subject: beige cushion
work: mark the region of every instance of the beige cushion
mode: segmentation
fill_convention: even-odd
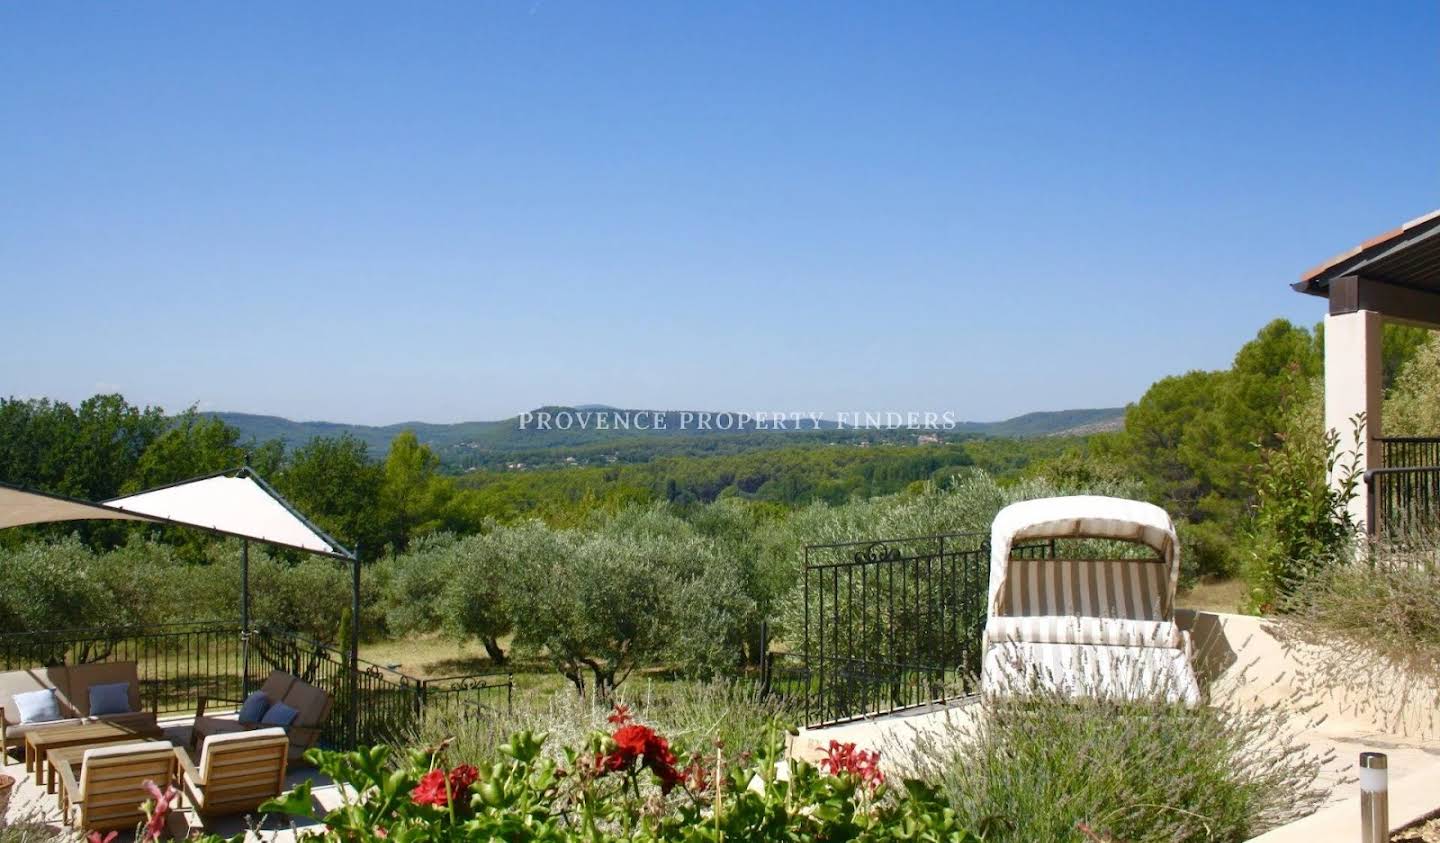
[[[3,705],[3,716],[8,732],[10,726],[20,723],[20,714],[14,700],[16,694],[39,690],[55,689],[62,716],[74,715],[75,711],[70,703],[67,670],[63,667],[38,668],[0,673],[0,705]]]
[[[86,721],[80,718],[66,718],[60,720],[11,725],[7,724],[5,728],[6,739],[19,739],[30,733],[48,728],[63,726],[74,726],[81,725]]]
[[[299,712],[293,724],[295,726],[317,726],[327,713],[331,698],[326,692],[297,679],[291,686],[281,701],[295,709]]]
[[[131,712],[140,711],[141,703],[137,666],[136,662],[130,661],[79,664],[69,667],[69,696],[71,703],[81,716],[89,716],[89,688],[93,685],[125,682],[129,684],[128,692]]]
[[[287,737],[284,728],[273,727],[273,728],[258,729],[212,735],[207,737],[202,744],[201,751],[202,758],[214,748],[224,748],[229,745],[233,744],[266,740]]]
[[[106,745],[88,749],[83,753],[83,761],[87,762],[103,760],[109,758],[139,756],[153,754],[164,754],[173,751],[173,745],[167,741],[148,741],[141,743],[130,743]]]
[[[1158,696],[1167,701],[1193,707],[1200,703],[1202,696],[1196,676],[1187,654],[1188,646],[1173,648],[1104,646],[1026,642],[993,643],[987,648],[982,668],[982,691],[990,697],[1026,696],[1035,691],[1058,692],[1067,697],[1138,701],[1152,701]]]

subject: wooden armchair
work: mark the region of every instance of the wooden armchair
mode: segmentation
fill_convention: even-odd
[[[150,780],[163,787],[178,775],[179,758],[174,746],[167,741],[152,742],[99,747],[85,751],[78,777],[67,763],[59,765],[56,770],[61,786],[61,808],[65,823],[89,831],[132,830],[145,818],[139,806],[149,797],[143,784]]]
[[[208,818],[230,814],[255,812],[263,801],[279,796],[284,789],[289,742],[284,729],[267,728],[213,735],[205,738],[200,751],[198,769],[183,752],[177,752],[185,793],[203,825]]]

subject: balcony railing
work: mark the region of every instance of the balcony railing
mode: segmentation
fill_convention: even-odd
[[[1392,541],[1421,534],[1436,534],[1440,516],[1440,437],[1385,437],[1376,440],[1380,449],[1381,467],[1367,471],[1364,477],[1368,494],[1367,529],[1372,537]]]

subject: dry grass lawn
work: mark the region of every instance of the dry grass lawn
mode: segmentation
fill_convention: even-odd
[[[1247,585],[1242,579],[1204,579],[1188,590],[1177,594],[1176,607],[1205,611],[1231,613],[1238,612],[1246,597]]]

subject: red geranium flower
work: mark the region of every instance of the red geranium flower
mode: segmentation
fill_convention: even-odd
[[[661,780],[662,792],[667,793],[677,784],[683,781],[683,776],[674,768],[675,757],[666,739],[647,726],[636,724],[628,724],[618,729],[612,737],[617,747],[608,755],[597,759],[597,765],[605,771],[615,772],[630,768],[638,759]]]
[[[644,754],[648,743],[654,738],[655,734],[649,727],[637,724],[630,724],[621,727],[613,734],[613,739],[617,746],[616,752],[624,757],[626,765]]]
[[[630,710],[628,706],[623,704],[616,704],[611,714],[607,717],[607,721],[612,725],[623,726],[631,722],[633,718]]]
[[[452,769],[449,774],[449,781],[451,794],[457,797],[467,791],[479,779],[479,772],[477,768],[468,764],[462,764]]]
[[[873,789],[884,781],[884,776],[879,767],[879,752],[873,751],[857,750],[855,742],[842,743],[832,739],[824,757],[819,763],[821,769],[832,775],[851,774],[859,777],[861,781]]]
[[[426,773],[421,779],[419,783],[411,792],[412,802],[421,805],[431,805],[437,807],[444,807],[448,804],[447,779],[445,772],[437,769]]]

